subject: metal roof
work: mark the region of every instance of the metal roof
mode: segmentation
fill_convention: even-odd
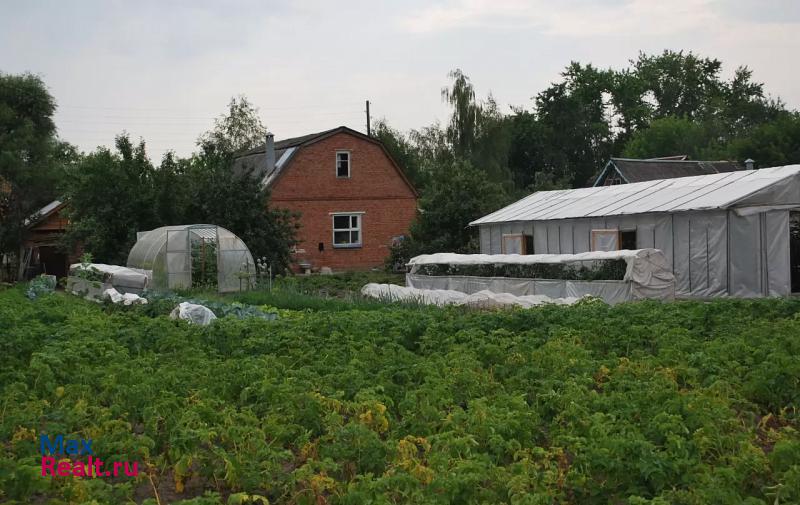
[[[745,168],[734,161],[711,161],[656,159],[639,159],[611,158],[609,165],[614,166],[628,183],[633,183],[672,178],[705,175],[742,170]]]
[[[472,225],[518,221],[546,220],[636,214],[659,212],[668,213],[695,210],[704,210],[729,208],[738,202],[786,179],[800,174],[800,164],[756,170],[746,170],[698,176],[657,180],[637,183],[576,189],[537,192],[510,205],[470,223]],[[800,205],[799,201],[792,203]]]

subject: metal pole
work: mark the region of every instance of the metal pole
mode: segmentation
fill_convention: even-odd
[[[366,99],[366,117],[367,135],[371,137],[371,131],[370,110],[370,101]]]

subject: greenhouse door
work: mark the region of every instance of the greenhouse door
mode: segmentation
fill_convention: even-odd
[[[218,262],[216,231],[213,238],[209,238],[200,234],[206,230],[200,230],[191,242],[191,259],[192,287],[196,287],[207,288],[216,290],[218,283],[218,273],[219,269]]]
[[[791,282],[791,292],[796,293],[800,293],[800,212],[790,212],[790,220],[789,224],[790,236],[790,260]]]
[[[168,230],[166,242],[166,270],[168,278],[168,289],[182,288],[187,289],[191,287],[192,283],[190,265],[189,236],[187,230]]]

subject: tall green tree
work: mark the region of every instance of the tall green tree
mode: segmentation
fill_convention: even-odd
[[[452,81],[450,86],[442,89],[442,99],[452,107],[450,119],[444,131],[444,137],[448,143],[454,159],[469,161],[472,165],[485,173],[486,177],[495,182],[503,184],[509,182],[508,163],[508,154],[510,142],[510,133],[505,117],[499,110],[496,102],[490,93],[486,100],[478,101],[474,88],[469,78],[458,68],[448,74]],[[436,133],[429,129],[427,134]]]
[[[239,236],[247,245],[255,257],[264,257],[273,267],[273,272],[280,272],[288,268],[290,260],[290,248],[296,244],[297,216],[283,209],[272,208],[269,204],[269,191],[254,175],[252,169],[236,173],[233,169],[233,162],[236,155],[243,151],[264,144],[266,129],[259,119],[258,110],[243,96],[231,100],[227,113],[216,120],[214,128],[200,136],[197,143],[201,150],[188,161],[183,176],[187,193],[184,222],[211,223],[225,227]]]
[[[216,119],[213,128],[202,135],[198,140],[198,145],[202,151],[208,154],[212,151],[223,155],[228,155],[263,145],[267,131],[259,117],[257,108],[244,96],[232,97],[229,103],[227,112]]]
[[[124,265],[129,251],[136,240],[136,232],[153,229],[166,223],[159,212],[171,214],[178,198],[169,202],[169,206],[158,205],[155,199],[155,168],[147,157],[144,140],[134,144],[126,133],[116,137],[115,149],[100,148],[84,157],[82,161],[69,169],[63,187],[67,215],[70,222],[64,239],[69,248],[79,244],[99,262]],[[170,187],[173,198],[179,194],[181,185]]]
[[[664,117],[652,121],[648,128],[637,130],[632,136],[625,146],[622,155],[631,158],[651,158],[677,154],[687,154],[693,159],[702,159],[713,139],[713,133],[708,125],[700,121],[679,117]]]
[[[115,150],[101,148],[88,155],[68,172],[63,186],[70,222],[65,239],[71,245],[81,243],[97,260],[114,264],[125,264],[129,250],[136,241],[136,232],[167,225],[201,223],[217,224],[232,231],[242,238],[255,256],[267,258],[278,272],[288,266],[290,247],[295,243],[296,221],[288,212],[269,208],[269,193],[251,172],[235,173],[232,164],[237,152],[263,142],[265,130],[258,119],[257,111],[243,96],[232,100],[227,113],[217,120],[213,129],[200,136],[197,142],[200,152],[182,160],[167,152],[157,167],[147,157],[144,140],[135,145],[126,134],[117,136]]]
[[[189,160],[187,170],[182,176],[184,188],[188,192],[183,221],[187,223],[212,223],[228,229],[240,237],[249,248],[254,257],[267,259],[276,274],[288,269],[290,259],[290,249],[296,242],[295,238],[298,227],[297,216],[285,210],[271,207],[269,201],[269,192],[251,172],[235,173],[232,169],[232,157],[200,153]]]
[[[743,160],[749,158],[754,159],[757,167],[779,166],[793,164],[800,164],[800,112],[786,112],[781,114],[775,119],[752,128],[748,133],[732,140],[724,149],[723,155],[731,159]]]
[[[0,73],[0,254],[7,254],[15,257],[19,252],[25,231],[25,223],[37,210],[57,196],[56,187],[60,168],[75,153],[69,146],[57,140],[53,117],[56,107],[55,101],[40,78],[31,74],[13,75]]]
[[[460,160],[440,167],[433,173],[429,184],[419,200],[420,214],[410,229],[412,244],[410,248],[413,254],[440,252],[450,252],[471,253],[479,251],[477,230],[468,226],[471,221],[496,210],[508,203],[508,197],[499,184],[488,181],[482,171],[474,167],[467,161]]]
[[[608,116],[606,94],[610,88],[612,80],[611,72],[597,69],[591,65],[582,65],[573,61],[562,75],[563,81],[551,86],[537,95],[535,101],[535,115],[541,125],[542,145],[547,151],[539,158],[547,165],[541,170],[552,175],[553,179],[568,179],[574,187],[584,186],[613,152],[614,136]]]
[[[406,135],[390,126],[385,119],[381,119],[374,123],[372,130],[373,136],[382,143],[392,157],[398,164],[418,191],[425,185],[426,179],[426,173],[420,157],[420,153],[414,144],[410,141]]]
[[[453,80],[451,86],[443,88],[441,92],[442,98],[452,106],[452,113],[446,131],[447,138],[456,156],[466,159],[472,152],[478,137],[482,113],[482,107],[477,103],[474,89],[468,77],[458,68],[450,72],[449,77]]]

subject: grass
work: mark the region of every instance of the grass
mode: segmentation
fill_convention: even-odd
[[[292,276],[279,278],[275,280],[271,291],[263,287],[250,291],[238,293],[220,294],[213,291],[199,289],[180,291],[179,294],[191,298],[243,303],[249,305],[274,307],[279,309],[323,311],[360,310],[377,310],[387,307],[387,302],[362,296],[359,291],[366,283],[387,283],[404,285],[404,276],[379,272],[350,272],[332,275]],[[395,302],[390,305],[413,307],[419,304],[404,302]]]

